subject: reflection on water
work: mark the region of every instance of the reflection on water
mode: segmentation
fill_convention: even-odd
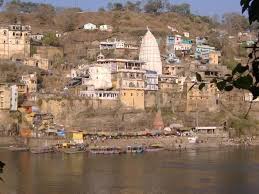
[[[204,194],[212,194],[216,193],[223,194],[246,194],[259,193],[259,149],[229,149],[227,150],[195,151],[187,152],[168,152],[154,153],[139,155],[93,156],[85,154],[71,155],[55,154],[32,155],[29,153],[16,153],[4,151],[0,151],[0,159],[7,163],[4,174],[5,184],[0,183],[0,194],[61,194],[94,193],[98,194],[115,193],[131,194],[142,193],[150,193],[191,194],[195,193]]]

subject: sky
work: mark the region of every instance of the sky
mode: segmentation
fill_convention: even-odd
[[[192,8],[192,11],[197,14],[204,15],[221,15],[227,12],[241,12],[240,1],[241,0],[172,0],[170,1],[177,4],[180,3],[187,3],[191,4]],[[36,2],[42,2],[54,4],[54,5],[64,7],[68,7],[70,6],[83,8],[81,9],[85,10],[96,10],[101,7],[106,7],[107,3],[111,1],[112,2],[124,2],[127,0],[31,0],[29,1]]]

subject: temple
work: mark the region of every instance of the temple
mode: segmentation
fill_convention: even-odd
[[[159,47],[155,37],[154,36],[150,31],[151,30],[147,29],[147,32],[143,38],[142,41],[140,49],[139,60],[140,60],[146,63],[146,64],[144,67],[145,70],[156,71],[158,75],[161,75],[162,73],[162,63],[160,55]]]

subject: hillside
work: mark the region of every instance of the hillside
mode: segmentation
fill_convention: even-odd
[[[125,11],[115,11],[111,12],[77,12],[66,14],[57,12],[52,19],[46,22],[41,21],[34,13],[20,14],[16,20],[20,20],[23,24],[27,24],[32,26],[32,33],[56,32],[65,33],[65,35],[61,39],[61,44],[64,48],[67,59],[76,62],[77,59],[87,59],[87,50],[90,49],[98,48],[98,44],[94,43],[94,41],[100,41],[108,38],[115,37],[138,44],[140,44],[141,37],[145,34],[147,26],[149,27],[160,43],[161,51],[164,51],[165,36],[171,33],[167,26],[173,27],[178,30],[180,34],[185,31],[190,32],[191,38],[198,36],[205,36],[213,26],[205,17],[195,16],[185,16],[174,13],[164,13],[157,15]],[[99,25],[102,24],[109,24],[113,26],[113,33],[96,31],[92,32],[88,32],[78,28],[89,22]],[[11,24],[14,20],[13,16],[5,12],[0,12],[0,24]],[[68,23],[73,26],[74,30],[73,31],[65,32],[65,28]]]

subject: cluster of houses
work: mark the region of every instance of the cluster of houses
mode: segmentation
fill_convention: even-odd
[[[141,45],[139,49],[139,60],[115,58],[107,58],[101,53],[97,56],[96,63],[81,65],[71,70],[71,80],[65,89],[68,90],[72,87],[78,88],[78,95],[89,99],[110,100],[116,100],[126,107],[137,109],[145,109],[145,105],[149,94],[159,91],[164,92],[173,92],[180,93],[184,92],[186,87],[191,87],[195,81],[195,72],[198,71],[205,77],[212,77],[217,75],[221,71],[226,69],[219,68],[220,60],[220,52],[214,48],[204,44],[200,41],[196,46],[194,58],[195,64],[187,64],[179,60],[173,60],[177,58],[175,52],[178,51],[185,52],[190,54],[193,47],[193,41],[188,39],[189,34],[185,33],[183,38],[179,35],[171,35],[167,36],[167,49],[170,53],[163,62],[158,43],[156,39],[149,29],[148,29],[145,35],[142,39]],[[115,39],[111,41],[100,42],[100,51],[107,49],[119,49],[121,48],[138,49],[138,47],[129,46],[123,41],[118,41]],[[197,92],[189,99],[197,98],[204,94]],[[216,95],[216,86],[210,96]],[[206,64],[199,63],[199,60],[206,60]],[[187,71],[191,73],[188,76]]]
[[[187,101],[185,110],[191,111],[200,104],[207,105],[208,108],[213,110],[217,103],[218,95],[217,88],[208,82],[212,79],[227,72],[226,67],[221,65],[221,52],[206,44],[206,38],[198,37],[194,41],[190,39],[190,34],[184,31],[183,36],[175,33],[168,35],[166,39],[167,56],[161,55],[158,43],[156,39],[148,28],[146,33],[142,38],[140,46],[116,39],[103,41],[99,43],[100,54],[97,57],[95,63],[79,65],[71,70],[69,83],[64,88],[65,92],[76,87],[75,94],[82,98],[98,100],[118,101],[124,107],[144,110],[149,102],[152,95],[157,97],[156,93],[174,93],[185,94],[183,98]],[[9,60],[20,61],[25,65],[32,66],[48,71],[49,69],[49,59],[39,51],[38,53],[31,56],[30,52],[31,48],[30,42],[32,35],[30,26],[14,25],[0,28],[0,58]],[[26,95],[27,99],[34,100],[38,91],[37,74],[22,75],[19,83],[9,84],[1,84],[0,91],[0,109],[17,110],[17,106],[19,95]],[[116,58],[105,57],[102,53],[106,50],[112,49],[126,49],[138,52],[138,59]],[[200,73],[207,84],[203,92],[196,88],[190,92],[186,92],[193,84],[196,80],[195,73]],[[98,28],[93,24],[89,23],[84,25],[84,30],[93,30],[109,31],[113,28],[108,25],[102,25]],[[191,61],[182,60],[177,56],[178,52],[191,57]],[[249,36],[245,34],[239,34],[240,40],[245,37]],[[153,105],[157,104],[158,100],[153,98]],[[39,40],[43,37],[33,37]],[[168,102],[174,103],[172,99]]]

